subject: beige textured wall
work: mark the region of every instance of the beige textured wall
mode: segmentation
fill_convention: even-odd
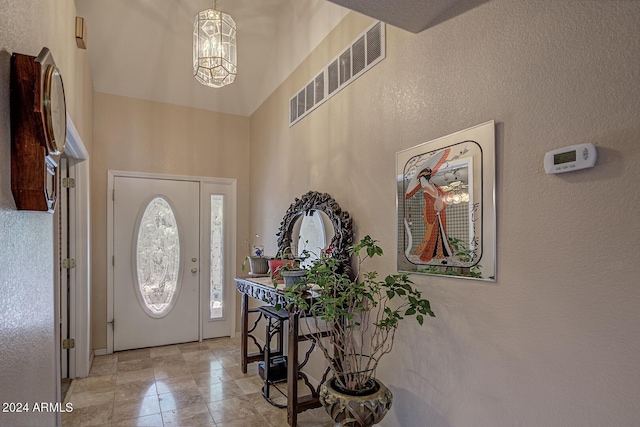
[[[77,49],[74,36],[75,4],[73,0],[0,0],[0,257],[2,264],[0,273],[0,402],[22,402],[31,405],[37,402],[56,402],[56,369],[53,267],[53,216],[45,213],[16,211],[11,191],[10,165],[11,159],[10,108],[9,82],[10,76],[10,56],[14,52],[36,56],[44,46],[50,49],[63,78],[68,112],[88,149],[91,149],[92,106],[92,87],[86,52]],[[20,426],[56,425],[56,413],[18,413],[0,412],[0,426]]]
[[[92,265],[92,282],[91,329],[94,349],[106,349],[107,259],[106,247],[107,237],[107,171],[112,170],[237,179],[237,250],[238,268],[242,260],[245,234],[248,224],[249,198],[248,194],[249,118],[100,93],[94,94],[95,144],[91,159]]]
[[[377,374],[395,393],[393,409],[381,425],[410,427],[527,426],[635,426],[639,421],[640,301],[636,264],[640,256],[640,223],[637,219],[640,195],[635,189],[640,183],[640,1],[574,1],[494,0],[416,35],[387,26],[387,58],[377,66],[290,129],[287,124],[289,98],[372,21],[351,13],[251,118],[251,233],[263,234],[268,252],[275,250],[278,222],[294,198],[311,189],[330,193],[354,217],[358,237],[369,233],[380,240],[387,256],[374,266],[383,274],[395,271],[395,152],[492,119],[496,120],[497,283],[438,277],[411,276],[430,301],[437,316],[421,327],[408,325],[397,335],[395,350],[382,364]],[[547,150],[590,141],[598,146],[598,163],[593,169],[562,175],[546,175],[541,162]]]

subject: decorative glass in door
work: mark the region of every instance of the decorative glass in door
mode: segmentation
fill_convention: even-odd
[[[144,310],[153,317],[163,317],[167,315],[175,302],[178,288],[178,280],[180,268],[180,244],[179,233],[176,219],[173,209],[166,199],[162,197],[155,197],[147,205],[138,225],[138,230],[135,248],[136,252],[137,287],[139,299]]]
[[[210,214],[211,218],[210,231],[211,229],[210,242],[210,292],[209,319],[220,319],[224,317],[224,290],[223,283],[224,241],[223,237],[224,233],[223,222],[224,200],[223,195],[211,194],[211,209]]]

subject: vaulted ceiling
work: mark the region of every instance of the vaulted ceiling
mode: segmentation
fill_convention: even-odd
[[[174,104],[245,116],[250,116],[264,101],[344,17],[349,12],[349,8],[409,31],[418,32],[488,0],[218,0],[218,9],[231,15],[237,24],[238,74],[233,84],[220,88],[211,88],[198,83],[192,75],[192,36],[194,19],[197,13],[213,6],[213,0],[75,0],[78,14],[86,20],[88,31],[88,53],[95,91]]]
[[[234,83],[222,88],[211,88],[198,83],[192,75],[192,38],[194,18],[198,12],[213,7],[213,0],[76,0],[77,13],[87,21],[87,48],[94,85],[96,91],[246,116],[251,115],[258,107],[343,18],[349,10],[322,0],[218,0],[218,9],[230,14],[237,23],[238,74]]]

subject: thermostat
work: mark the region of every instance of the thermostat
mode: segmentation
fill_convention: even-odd
[[[581,169],[590,168],[595,165],[597,154],[595,145],[591,143],[585,143],[565,147],[547,152],[544,158],[544,167],[547,174],[553,174],[576,171]]]

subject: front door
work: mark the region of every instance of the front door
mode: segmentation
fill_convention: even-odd
[[[113,298],[113,342],[115,351],[199,340],[200,222],[200,183],[195,181],[116,176],[114,182],[114,246],[113,269],[114,273]]]

